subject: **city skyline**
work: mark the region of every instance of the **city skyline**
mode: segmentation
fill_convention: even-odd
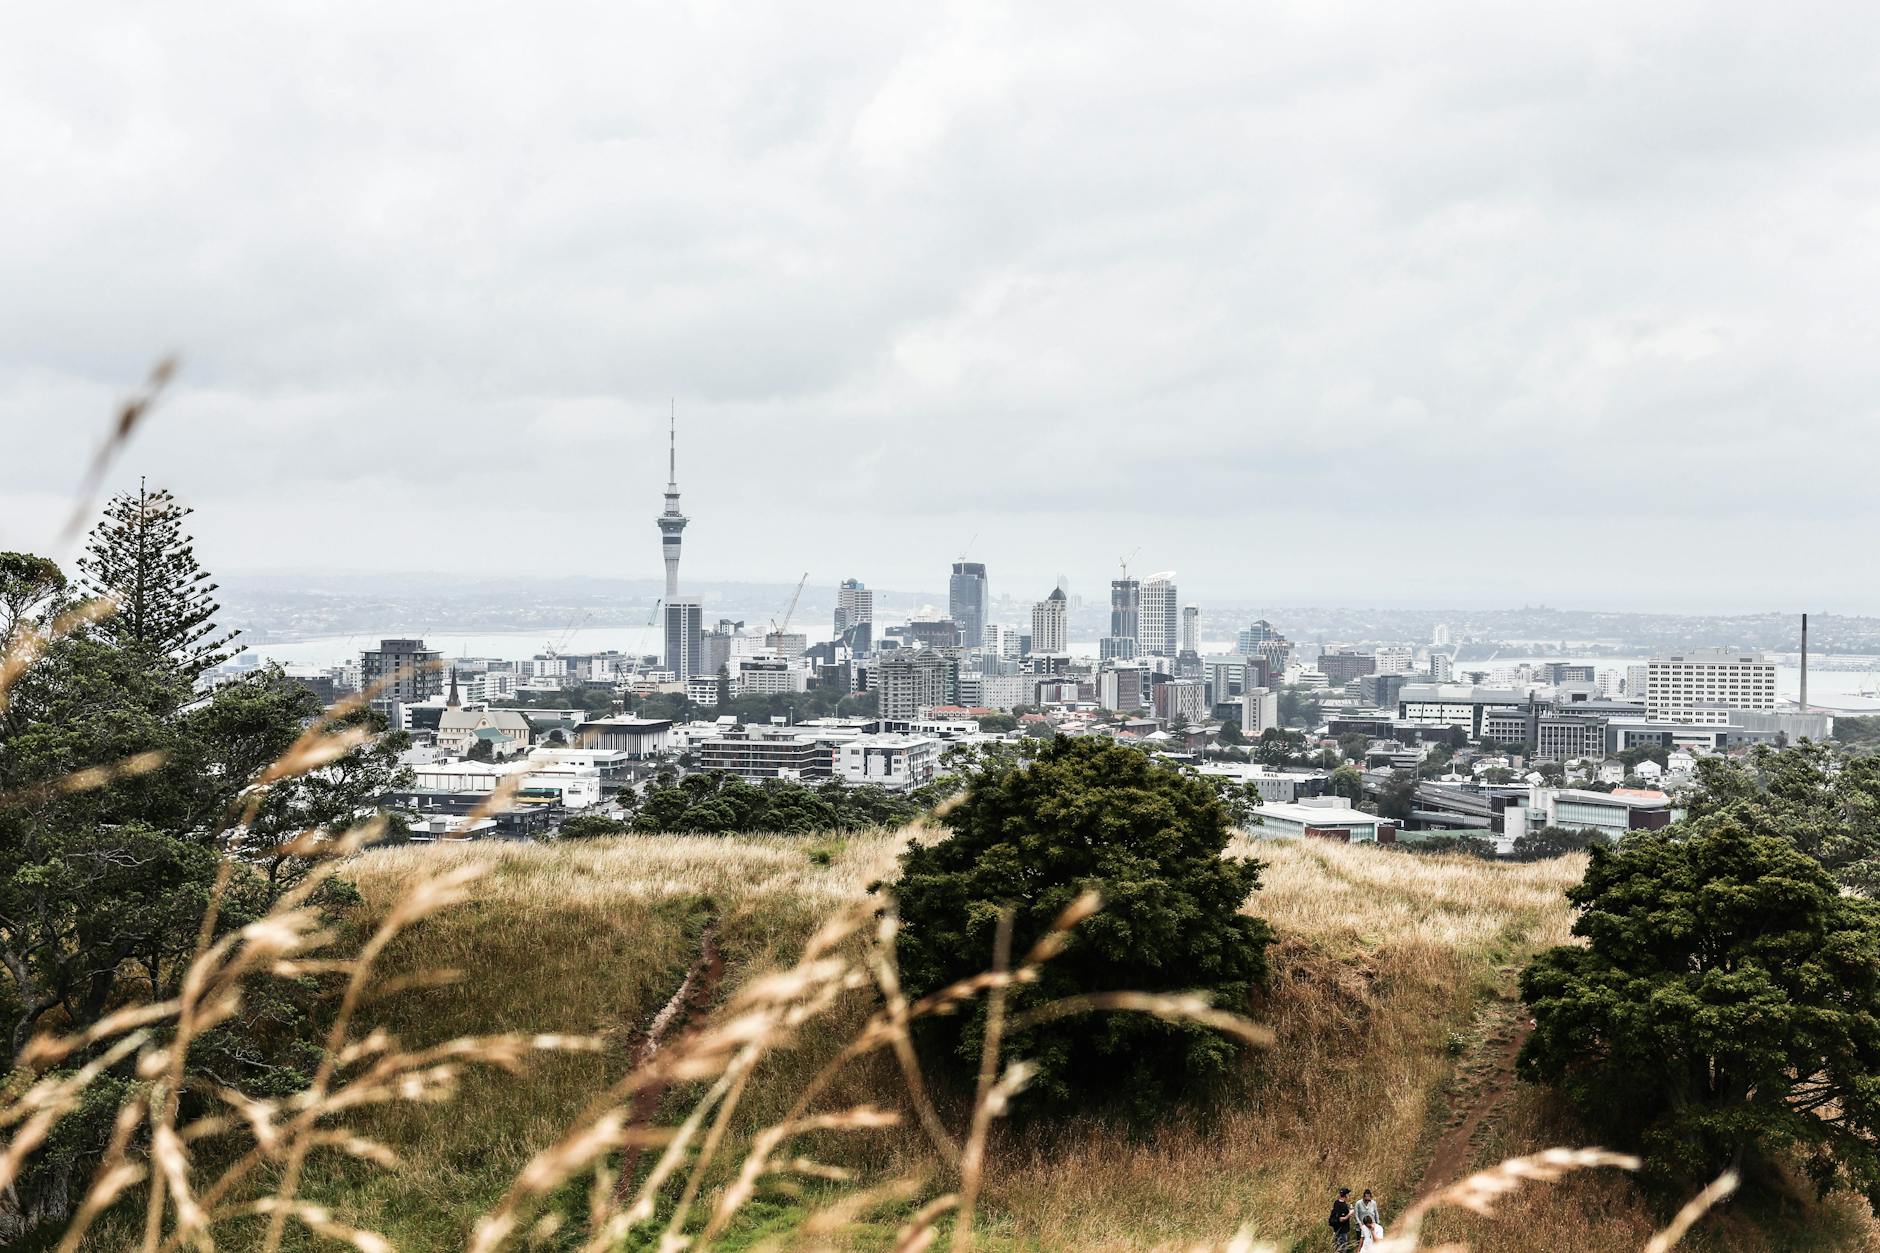
[[[120,12],[106,33],[67,9],[25,11],[0,58],[11,158],[34,188],[0,210],[0,423],[35,449],[0,466],[0,546],[59,555],[59,505],[127,393],[171,350],[182,371],[125,451],[111,487],[145,474],[195,508],[199,551],[217,571],[318,568],[476,572],[501,563],[566,574],[618,569],[620,511],[659,491],[670,396],[689,423],[689,578],[861,577],[879,587],[931,587],[972,534],[995,588],[1041,597],[1065,568],[1088,596],[1119,551],[1183,571],[1182,593],[1205,601],[1256,592],[1275,603],[1580,604],[1725,611],[1793,604],[1880,611],[1880,590],[1857,578],[1880,508],[1870,489],[1868,339],[1857,316],[1880,265],[1861,207],[1880,172],[1880,124],[1866,67],[1880,15],[1861,5],[1808,25],[1749,4],[1654,12],[1614,4],[1543,12],[1443,3],[1417,12],[1222,10],[1205,40],[1149,11],[1105,16],[1067,9],[843,15],[590,13],[579,27],[536,10],[426,31],[432,55],[403,75],[377,73],[409,33],[356,15],[251,9],[235,27],[205,12]],[[1435,483],[1455,542],[1401,562],[1405,504]],[[534,484],[471,543],[445,526],[448,504]],[[1246,541],[1312,537],[1248,570]],[[1572,589],[1582,553],[1613,553],[1585,595]]]

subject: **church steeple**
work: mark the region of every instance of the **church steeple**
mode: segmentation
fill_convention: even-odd
[[[450,685],[447,702],[447,708],[456,708],[460,706],[460,700],[457,673],[454,666],[451,668]]]

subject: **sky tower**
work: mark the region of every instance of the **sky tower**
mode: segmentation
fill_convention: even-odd
[[[677,598],[682,534],[689,520],[681,513],[679,490],[676,483],[676,409],[669,417],[669,480],[664,494],[665,508],[656,521],[662,536],[662,549],[666,574],[664,598],[669,604]]]

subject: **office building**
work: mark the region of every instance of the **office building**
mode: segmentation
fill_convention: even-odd
[[[1453,676],[1453,663],[1451,655],[1441,652],[1431,652],[1428,673],[1431,681],[1437,683],[1451,682]]]
[[[396,706],[414,704],[441,695],[444,683],[439,650],[427,649],[422,639],[382,639],[378,649],[362,651],[360,670],[362,690],[369,694],[372,707],[388,717],[395,729],[398,725]]]
[[[1137,636],[1139,656],[1173,657],[1179,649],[1180,629],[1180,607],[1174,571],[1154,574],[1142,584]]]
[[[1284,638],[1271,622],[1263,619],[1255,622],[1250,627],[1238,632],[1236,650],[1242,654],[1255,652],[1259,644]]]
[[[1137,655],[1137,641],[1134,637],[1110,636],[1099,641],[1099,661],[1122,660],[1133,660]]]
[[[1209,710],[1206,683],[1199,679],[1176,678],[1165,682],[1155,684],[1153,689],[1155,712],[1173,729],[1206,721]]]
[[[1242,713],[1241,727],[1244,738],[1254,739],[1267,729],[1278,727],[1280,723],[1277,692],[1265,687],[1253,687],[1244,692],[1240,699]]]
[[[1181,654],[1198,654],[1200,638],[1200,611],[1198,605],[1190,604],[1182,608],[1179,650]]]
[[[1326,675],[1330,686],[1342,686],[1363,675],[1376,673],[1377,660],[1373,655],[1346,651],[1321,653],[1316,667]]]
[[[884,719],[909,719],[921,716],[925,710],[951,703],[952,690],[957,686],[957,673],[951,660],[935,651],[922,649],[894,653],[883,657],[874,667],[870,685],[878,691],[878,715]]]
[[[703,607],[700,602],[689,600],[670,600],[664,607],[665,632],[664,651],[664,667],[681,683],[697,674],[716,673],[705,669],[704,633],[702,627]]]
[[[1054,588],[1046,599],[1035,604],[1032,611],[1030,652],[1037,654],[1063,654],[1068,652],[1068,619],[1065,594],[1061,588]]]
[[[1413,681],[1412,676],[1395,673],[1387,674],[1380,673],[1362,676],[1358,680],[1359,699],[1367,706],[1377,709],[1394,710],[1398,702],[1399,695],[1406,683]]]
[[[975,649],[983,643],[983,634],[989,611],[989,599],[986,569],[983,563],[960,561],[953,563],[949,586],[949,616],[959,627],[961,645]]]
[[[1131,712],[1145,707],[1144,670],[1137,666],[1117,665],[1102,669],[1098,675],[1098,703],[1104,709],[1122,712]]]
[[[1631,699],[1640,700],[1648,697],[1649,669],[1648,664],[1635,664],[1626,666],[1624,685],[1624,694]]]
[[[914,646],[932,649],[955,649],[960,647],[962,635],[960,626],[951,619],[936,620],[916,620],[908,623],[905,630],[905,638]]]
[[[1541,682],[1556,686],[1565,683],[1596,683],[1595,667],[1591,663],[1547,662],[1542,665],[1539,676]]]
[[[1414,672],[1414,650],[1407,646],[1388,646],[1376,649],[1374,653],[1375,663],[1374,673],[1386,675],[1408,675]]]
[[[1461,727],[1472,741],[1490,737],[1502,742],[1514,742],[1508,736],[1491,734],[1484,730],[1484,716],[1489,711],[1511,712],[1520,717],[1525,728],[1529,710],[1526,694],[1520,691],[1466,686],[1413,683],[1404,685],[1398,693],[1398,720],[1436,727]]]
[[[1772,711],[1775,705],[1775,665],[1759,654],[1739,654],[1717,649],[1650,659],[1647,669],[1646,716],[1649,721],[1692,723],[1703,725],[1729,725],[1731,710]]]
[[[1140,581],[1126,577],[1111,581],[1111,620],[1109,636],[1114,639],[1129,639],[1133,643],[1140,639],[1141,586]]]
[[[1570,762],[1590,758],[1603,758],[1606,752],[1607,722],[1606,718],[1548,714],[1537,716],[1533,721],[1533,756],[1536,761]]]
[[[844,579],[837,589],[837,599],[833,617],[834,641],[847,646],[854,655],[865,655],[872,651],[873,593],[860,580]]]

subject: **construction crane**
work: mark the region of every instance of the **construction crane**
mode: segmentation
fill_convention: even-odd
[[[1140,551],[1140,545],[1120,558],[1120,563],[1123,581],[1127,581],[1128,577],[1128,569],[1129,563]]]
[[[567,626],[557,641],[545,643],[545,650],[548,657],[558,657],[565,650],[575,631],[592,617],[592,610],[582,612],[571,618]]]
[[[976,543],[979,533],[975,532],[970,539],[957,560],[962,563],[964,563]]]
[[[807,570],[799,581],[784,611],[780,622],[773,620],[772,627],[774,633],[780,635],[785,634],[796,609],[800,596],[809,576]]]

